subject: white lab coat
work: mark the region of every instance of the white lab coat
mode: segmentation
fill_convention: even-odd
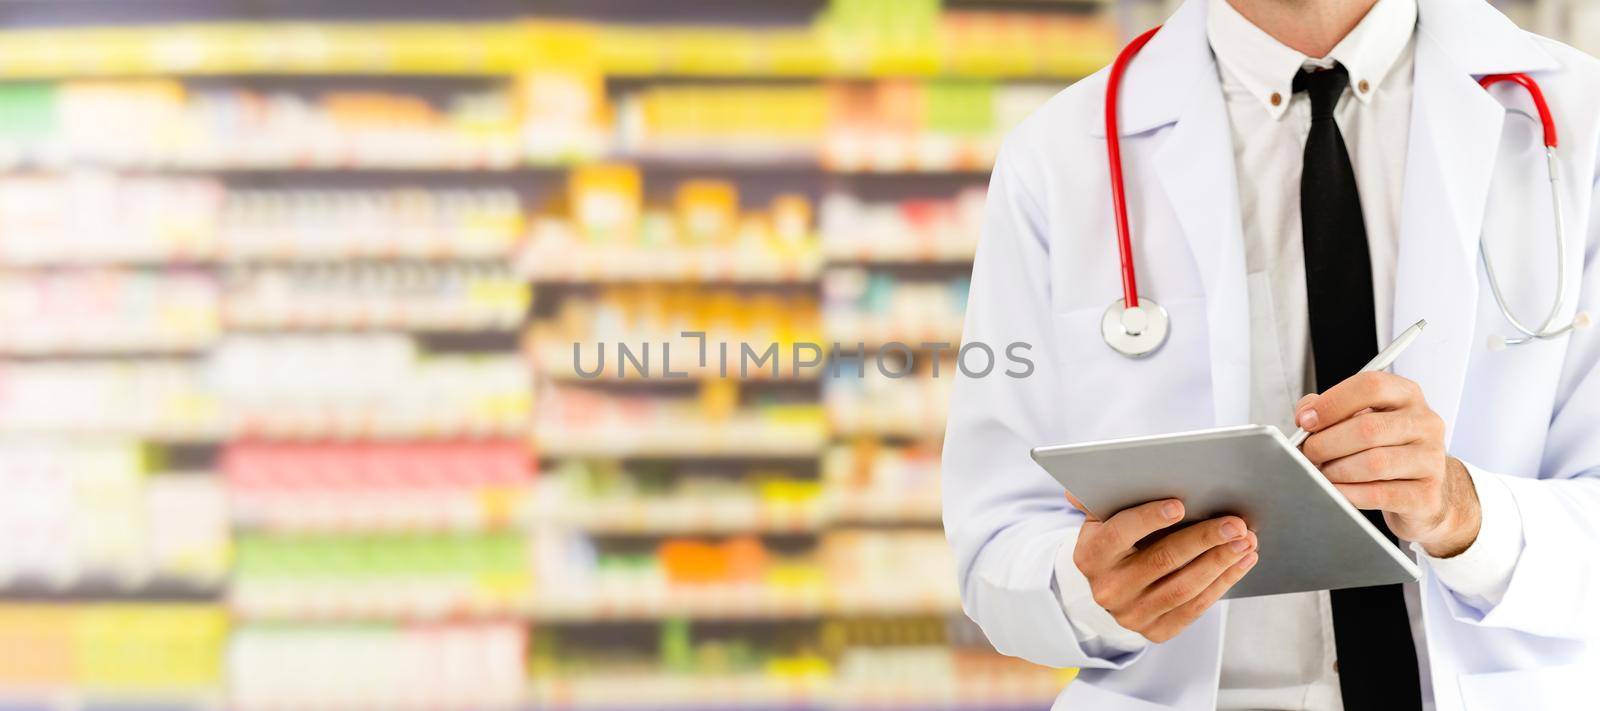
[[[1246,423],[1251,377],[1247,282],[1228,118],[1205,32],[1206,0],[1188,0],[1131,64],[1122,87],[1121,134],[1140,291],[1167,307],[1173,322],[1166,347],[1143,361],[1126,359],[1103,344],[1098,325],[1106,306],[1121,295],[1103,133],[1104,70],[1065,89],[1009,135],[993,175],[984,235],[976,259],[964,340],[986,342],[998,352],[1012,342],[1029,342],[1036,371],[1029,377],[960,378],[955,387],[944,455],[944,523],[956,556],[964,609],[1000,651],[1042,664],[1083,669],[1055,706],[1075,711],[1214,708],[1227,603],[1218,604],[1175,639],[1111,661],[1087,656],[1077,643],[1051,586],[1058,545],[1083,519],[1027,453],[1032,446]],[[1553,228],[1539,124],[1525,92],[1506,82],[1487,92],[1474,81],[1483,74],[1524,71],[1541,83],[1559,127],[1562,198],[1569,238],[1568,278],[1581,287],[1561,318],[1600,309],[1600,219],[1593,213],[1600,134],[1600,62],[1554,41],[1524,33],[1482,0],[1420,0],[1414,100],[1403,192],[1393,324],[1427,318],[1431,326],[1395,365],[1396,372],[1421,384],[1428,402],[1447,423],[1452,454],[1505,478],[1521,514],[1525,544],[1503,602],[1483,611],[1460,602],[1423,566],[1422,611],[1438,709],[1572,709],[1600,704],[1600,359],[1600,332],[1490,352],[1487,337],[1509,332],[1488,291],[1477,254],[1479,234],[1486,235],[1511,303],[1528,320],[1540,319],[1554,297]]]

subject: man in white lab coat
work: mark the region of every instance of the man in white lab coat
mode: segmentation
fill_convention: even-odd
[[[1566,226],[1565,295],[1555,323],[1579,320],[1600,301],[1600,216],[1594,213],[1600,158],[1600,61],[1519,28],[1479,0],[1188,0],[1131,62],[1121,86],[1119,127],[1140,290],[1171,314],[1170,338],[1143,360],[1124,357],[1101,340],[1101,316],[1122,293],[1105,150],[1105,70],[1064,90],[1008,136],[992,178],[986,227],[976,260],[964,341],[1029,345],[1037,369],[1028,377],[961,377],[955,387],[944,453],[945,526],[956,555],[964,609],[1000,651],[1042,664],[1083,669],[1056,704],[1063,709],[1577,709],[1600,703],[1600,334],[1582,331],[1498,350],[1485,345],[1512,332],[1485,279],[1479,244],[1492,260],[1508,309],[1535,323],[1561,297],[1554,268],[1558,209]],[[1233,517],[1204,521],[1137,552],[1131,543],[1180,519],[1182,502],[1155,501],[1100,521],[1088,520],[1027,454],[1035,446],[1250,423],[1311,430],[1303,451],[1340,490],[1416,558],[1424,576],[1417,585],[1218,601],[1268,551]],[[1483,75],[1524,72],[1541,85],[1559,135],[1559,209],[1552,205],[1539,116],[1527,93],[1509,82],[1480,88]],[[1402,327],[1424,317],[1430,327],[1387,374],[1351,375]]]

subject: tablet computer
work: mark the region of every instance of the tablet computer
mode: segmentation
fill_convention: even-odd
[[[1158,499],[1177,498],[1185,503],[1185,523],[1231,514],[1242,517],[1259,538],[1260,562],[1224,596],[1237,598],[1417,581],[1420,572],[1410,558],[1382,535],[1275,427],[1248,425],[1172,434],[1034,448],[1031,456],[1095,516],[1103,520],[1124,509]]]

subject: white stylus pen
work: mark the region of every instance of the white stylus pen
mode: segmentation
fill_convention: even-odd
[[[1393,362],[1416,338],[1424,329],[1427,321],[1423,319],[1416,322],[1397,337],[1393,342],[1383,349],[1367,364],[1359,372],[1381,371],[1389,367]],[[1303,429],[1298,428],[1289,438],[1289,443],[1296,448],[1300,447],[1308,437],[1310,433]]]

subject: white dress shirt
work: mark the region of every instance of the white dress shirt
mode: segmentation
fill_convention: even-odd
[[[1241,16],[1228,2],[1209,2],[1208,35],[1217,62],[1233,136],[1250,301],[1252,377],[1250,398],[1252,421],[1292,432],[1293,407],[1301,394],[1314,391],[1299,196],[1304,145],[1310,129],[1310,101],[1291,87],[1301,68],[1344,65],[1351,81],[1334,111],[1355,171],[1372,265],[1378,344],[1390,340],[1399,218],[1411,109],[1413,52],[1417,10],[1415,0],[1380,0],[1327,57],[1313,59],[1285,46]],[[1342,709],[1329,593],[1311,592],[1231,601],[1224,638],[1218,709]],[[1465,553],[1438,560],[1411,546],[1461,600],[1482,608],[1500,600],[1523,546],[1519,514],[1505,485],[1469,466],[1484,513],[1479,536]],[[1056,585],[1069,621],[1086,650],[1097,656],[1113,656],[1137,650],[1150,642],[1117,624],[1110,614],[1094,603],[1087,581],[1070,560],[1076,537],[1069,537],[1056,556]],[[1432,689],[1415,583],[1405,590],[1420,667],[1425,707],[1432,708]]]

